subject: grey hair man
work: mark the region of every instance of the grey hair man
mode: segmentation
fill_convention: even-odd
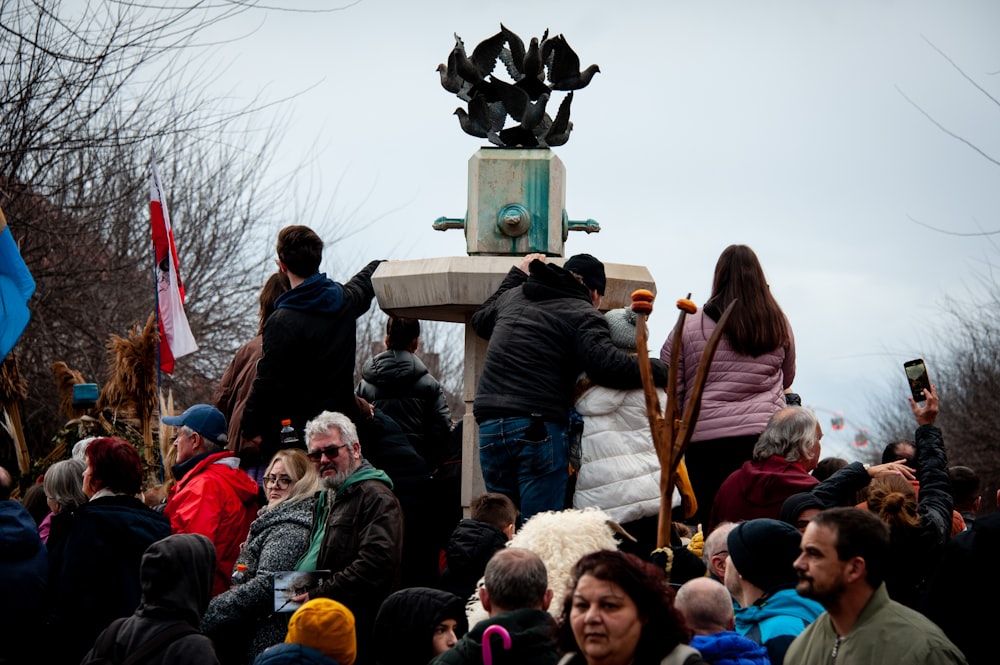
[[[307,452],[322,480],[324,488],[317,497],[309,548],[296,568],[301,571],[330,570],[333,574],[315,590],[297,597],[299,602],[318,597],[330,598],[347,606],[355,614],[358,644],[358,663],[373,662],[371,637],[377,612],[384,599],[398,587],[402,556],[403,518],[401,505],[392,491],[393,484],[389,476],[363,459],[356,426],[344,413],[324,411],[306,424],[305,433]]]
[[[709,523],[710,528],[723,521],[738,521],[762,518],[779,519],[782,503],[791,495],[810,490],[819,482],[808,473],[816,467],[821,451],[822,429],[814,413],[808,409],[796,406],[782,409],[773,414],[754,447],[753,459],[734,472],[724,481],[716,495]]]
[[[827,610],[797,637],[788,649],[787,660],[791,663],[841,662],[856,665],[889,663],[928,664],[966,664],[966,658],[935,624],[921,614],[889,598],[884,582],[885,574],[890,564],[888,526],[871,512],[852,507],[829,509],[818,514],[810,522],[802,539],[801,553],[794,563],[799,579],[797,590],[800,595],[817,600]]]
[[[502,626],[511,637],[511,649],[493,650],[493,662],[497,665],[511,665],[525,663],[544,665],[553,665],[559,660],[555,638],[555,622],[547,611],[554,593],[548,587],[547,571],[541,559],[530,550],[519,548],[505,548],[495,553],[486,566],[483,586],[479,591],[481,601],[490,616],[477,624],[450,650],[444,652],[431,662],[436,665],[470,665],[482,663],[482,645],[484,632],[493,625]]]

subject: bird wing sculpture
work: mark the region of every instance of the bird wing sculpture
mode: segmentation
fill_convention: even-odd
[[[464,132],[503,147],[550,147],[566,144],[573,127],[569,117],[574,91],[587,86],[599,69],[595,64],[581,71],[579,58],[562,34],[551,37],[547,28],[540,38],[532,37],[527,46],[519,36],[501,23],[499,32],[480,42],[469,57],[462,39],[457,33],[446,63],[438,64],[437,70],[442,88],[468,103],[467,109],[460,107],[454,111]],[[546,110],[556,90],[567,91],[554,118],[550,117]],[[512,82],[499,79],[494,73],[498,59],[502,63]],[[508,115],[517,124],[505,128]]]
[[[552,59],[552,64],[549,70],[549,79],[553,90],[575,90],[588,86],[594,74],[600,71],[597,65],[591,65],[581,72],[579,58],[575,51],[571,48],[563,35],[559,35],[558,40],[553,48]]]

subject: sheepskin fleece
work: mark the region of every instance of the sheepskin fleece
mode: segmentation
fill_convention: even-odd
[[[527,521],[508,543],[507,547],[516,547],[531,550],[541,558],[546,567],[550,588],[554,592],[549,612],[558,622],[561,617],[563,600],[570,589],[571,571],[576,562],[586,554],[600,550],[616,550],[618,546],[614,530],[607,524],[610,519],[607,513],[594,507],[581,510],[569,509],[557,512],[550,511],[537,514]],[[470,628],[488,616],[475,594],[466,605]],[[484,583],[480,580],[478,587]]]
[[[573,499],[573,508],[595,507],[604,511],[616,522],[623,524],[647,517],[658,516],[660,507],[660,465],[652,439],[643,390],[620,390],[594,385],[579,398],[574,407],[584,419],[581,465]],[[659,404],[666,404],[666,393],[662,389],[658,391]],[[673,505],[680,505],[680,494],[675,490]]]

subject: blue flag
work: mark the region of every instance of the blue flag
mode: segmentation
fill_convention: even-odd
[[[0,361],[7,356],[23,332],[30,318],[27,302],[35,291],[35,282],[21,256],[1,209],[0,211]]]

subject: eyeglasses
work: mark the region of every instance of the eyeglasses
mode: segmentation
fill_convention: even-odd
[[[269,475],[263,477],[263,483],[265,486],[272,485],[281,490],[288,489],[294,481],[290,477],[284,476],[275,476]]]
[[[312,462],[320,462],[324,454],[328,459],[333,460],[337,458],[341,449],[348,447],[348,444],[342,444],[340,445],[333,445],[320,449],[308,452],[307,455]]]

